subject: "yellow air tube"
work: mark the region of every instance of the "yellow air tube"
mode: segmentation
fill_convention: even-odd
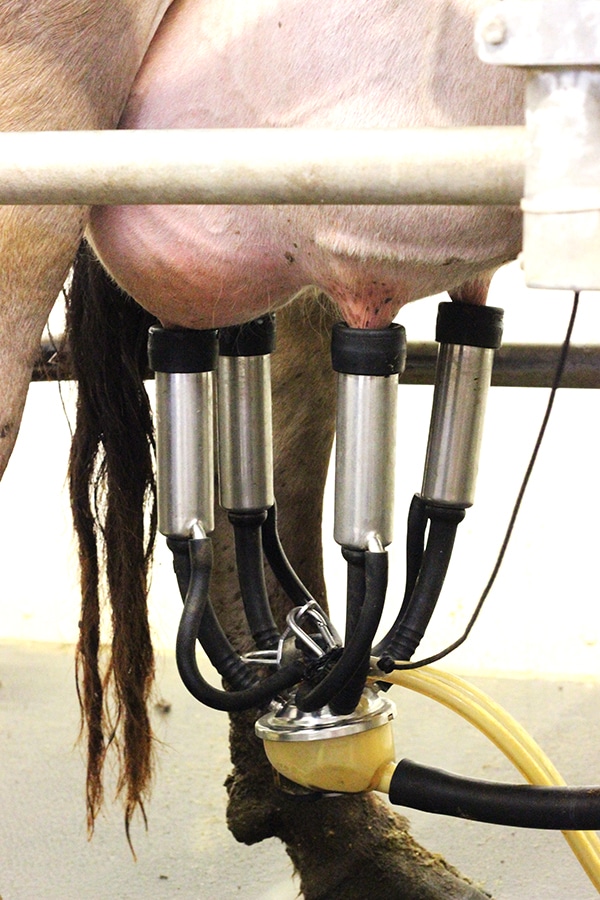
[[[565,781],[542,750],[533,739],[511,715],[482,691],[457,676],[427,667],[416,670],[400,670],[381,677],[377,676],[377,681],[385,681],[413,690],[439,702],[461,716],[477,728],[498,747],[530,784],[549,786],[565,786]],[[600,893],[600,840],[594,831],[564,831],[563,835],[596,890]],[[376,789],[387,793],[393,767],[387,769]]]

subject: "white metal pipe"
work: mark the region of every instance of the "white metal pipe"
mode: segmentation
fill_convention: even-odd
[[[524,129],[516,127],[476,127],[470,128],[363,130],[251,129],[67,132],[5,132],[0,134],[0,205],[15,204],[111,205],[118,204],[471,204],[518,204],[523,194],[525,148]]]

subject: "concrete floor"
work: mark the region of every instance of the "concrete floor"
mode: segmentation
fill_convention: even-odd
[[[276,840],[251,848],[238,845],[228,833],[224,822],[225,794],[222,784],[229,767],[225,715],[200,707],[180,684],[171,655],[160,657],[158,694],[172,705],[168,715],[156,714],[156,728],[164,743],[154,796],[150,805],[148,834],[138,823],[133,832],[138,861],[133,862],[124,838],[120,809],[111,805],[99,821],[93,842],[86,841],[82,755],[76,746],[78,711],[73,682],[73,648],[65,645],[3,641],[0,645],[0,893],[2,900],[129,900],[176,897],[188,900],[243,897],[247,900],[290,900],[298,894],[285,852]],[[500,900],[588,900],[596,895],[560,834],[507,829],[415,813],[410,815],[417,838],[429,848],[442,853]],[[471,679],[511,711],[535,736],[567,780],[576,783],[600,782],[599,685],[590,681],[478,678]],[[513,771],[496,750],[466,724],[432,702],[395,688],[392,692],[401,712],[396,723],[397,754],[486,779],[516,779]]]

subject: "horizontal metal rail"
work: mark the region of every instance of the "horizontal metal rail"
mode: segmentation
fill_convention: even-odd
[[[507,387],[551,387],[561,350],[560,344],[524,344],[517,343],[503,345],[495,354],[491,385]],[[569,354],[560,387],[594,389],[600,388],[600,345],[571,344]],[[433,384],[438,345],[434,342],[408,343],[406,371],[402,377],[402,383],[415,384]]]
[[[0,205],[13,204],[89,205],[142,204],[373,204],[518,205],[523,194],[525,154],[525,130],[518,127],[473,127],[382,130],[228,129],[144,131],[0,132]]]
[[[551,387],[561,349],[560,344],[506,344],[495,353],[492,384],[497,386],[518,387]],[[575,344],[570,347],[568,359],[561,384],[565,388],[600,389],[600,345],[583,345]],[[434,383],[438,344],[434,342],[409,342],[406,369],[401,379],[402,384],[422,385]],[[71,376],[68,354],[56,350],[48,341],[43,345],[40,357],[32,375],[32,381],[46,381],[69,380]],[[154,374],[149,371],[147,377],[152,378]]]

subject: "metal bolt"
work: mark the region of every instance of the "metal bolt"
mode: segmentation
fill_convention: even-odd
[[[504,19],[499,16],[496,16],[485,24],[482,31],[482,38],[487,44],[494,45],[498,45],[504,42],[507,32],[507,25]]]

